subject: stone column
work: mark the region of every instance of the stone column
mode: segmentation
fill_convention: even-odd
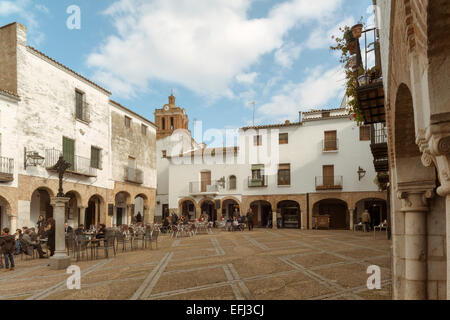
[[[402,201],[402,210],[405,214],[405,294],[404,298],[407,300],[423,300],[427,299],[427,212],[429,211],[427,203],[427,199],[432,197],[432,190],[410,190],[408,191],[399,191],[398,196]]]
[[[80,211],[80,220],[79,218],[80,224],[86,225],[85,224],[85,215],[86,207],[79,207]]]
[[[351,208],[353,209],[349,209],[349,220],[350,218],[349,225],[350,231],[353,231],[354,229],[354,219],[355,209]]]
[[[450,300],[450,215],[450,122],[444,122],[438,117],[435,119],[436,123],[432,123],[426,130],[419,131],[417,142],[420,148],[423,153],[422,158],[422,164],[426,167],[434,167],[437,172],[440,184],[441,184],[437,189],[437,194],[446,199],[446,234],[447,276],[447,299]]]
[[[10,229],[10,233],[13,234],[14,234],[16,229],[17,229],[17,216],[9,216],[10,226],[9,225]]]
[[[273,219],[272,223],[273,229],[278,229],[277,216],[277,212],[275,211],[273,211],[272,219]]]
[[[70,198],[55,197],[51,199],[51,203],[54,208],[55,230],[55,251],[54,255],[50,259],[50,267],[55,270],[66,269],[70,264],[70,258],[67,254],[66,250],[65,237],[64,225],[65,215],[65,207]]]

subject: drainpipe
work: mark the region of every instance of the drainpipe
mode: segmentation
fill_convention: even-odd
[[[305,229],[309,230],[309,193],[307,193],[307,228]]]

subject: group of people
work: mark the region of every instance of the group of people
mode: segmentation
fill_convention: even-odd
[[[35,249],[38,253],[40,259],[46,259],[45,254],[42,249],[41,242],[44,239],[47,243],[47,247],[50,252],[50,256],[54,256],[55,246],[55,220],[52,218],[45,220],[42,214],[36,224],[37,228],[29,228],[25,226],[21,229],[16,230],[15,234],[10,234],[9,228],[3,228],[0,240],[0,269],[4,269],[6,271],[14,271],[15,266],[14,259],[14,255],[18,255],[22,253],[32,256]],[[4,258],[5,263],[3,266],[3,259]]]

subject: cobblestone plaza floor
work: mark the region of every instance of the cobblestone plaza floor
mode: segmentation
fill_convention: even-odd
[[[193,237],[173,239],[163,235],[158,243],[158,249],[121,252],[114,258],[90,261],[72,262],[82,268],[81,290],[67,290],[66,280],[69,276],[64,270],[56,271],[48,269],[48,260],[26,260],[16,256],[16,271],[0,273],[0,299],[30,299],[34,300],[51,299],[80,299],[87,300],[96,299],[117,300],[133,299],[156,300],[160,299],[205,300],[215,299],[224,300],[282,300],[315,299],[391,299],[391,272],[390,243],[381,232],[375,240],[373,233],[342,231],[311,231],[256,229],[252,232],[222,232],[217,230],[211,235],[197,235]],[[371,264],[381,267],[382,290],[368,290],[366,284],[368,278],[367,269]]]

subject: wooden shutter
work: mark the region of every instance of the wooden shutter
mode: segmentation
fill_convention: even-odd
[[[288,133],[280,133],[279,136],[279,144],[288,144]]]
[[[360,129],[360,141],[370,141],[370,126],[361,126]]]
[[[323,166],[323,185],[326,186],[334,186],[334,166],[332,165],[326,165],[328,166]]]
[[[83,117],[83,95],[81,92],[77,91],[76,92],[76,118],[81,119],[79,120],[84,120]]]
[[[207,190],[207,186],[211,185],[211,172],[201,172],[201,192],[206,192]]]
[[[95,147],[91,147],[91,167],[94,168],[100,169],[100,162],[101,164],[100,157],[100,149],[99,149]]]
[[[278,185],[282,185],[280,186],[286,185],[290,185],[290,164],[281,164],[279,165],[278,178]]]
[[[337,150],[337,131],[326,131],[325,134],[324,147],[324,151],[332,151]]]
[[[71,139],[64,137],[63,138],[63,154],[64,160],[72,165],[69,169],[70,170],[75,170],[75,157],[74,153],[75,149],[75,141]]]

